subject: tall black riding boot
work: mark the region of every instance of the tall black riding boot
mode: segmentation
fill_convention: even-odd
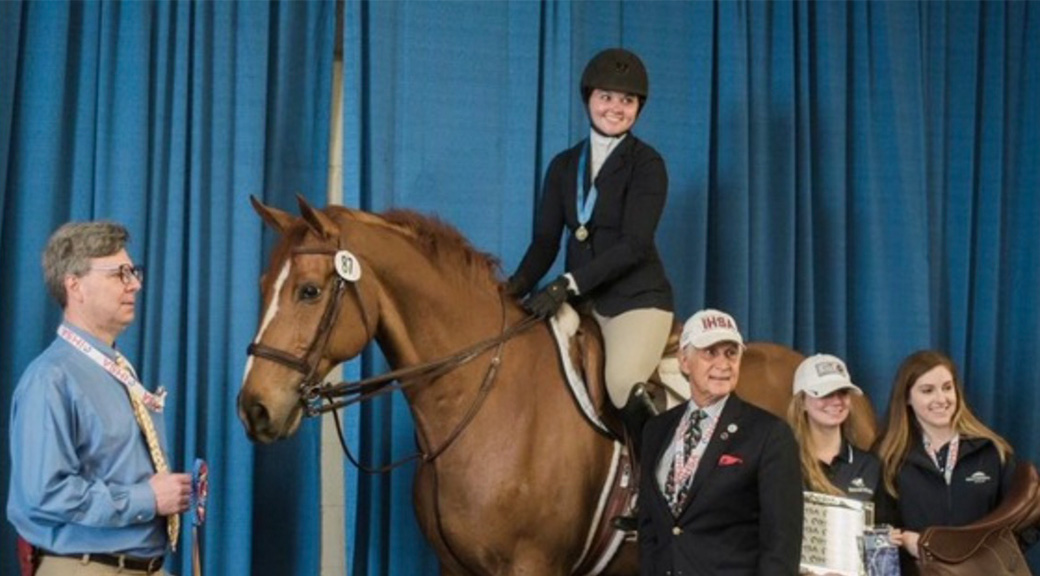
[[[639,469],[643,427],[652,416],[656,415],[657,411],[643,383],[637,383],[632,389],[625,406],[620,409],[620,413],[627,435],[632,458],[632,467],[634,471]],[[619,516],[613,517],[612,522],[615,528],[628,532],[633,532],[637,530],[638,522],[636,515],[630,516]],[[634,481],[639,482],[638,477]]]
[[[637,467],[642,445],[642,434],[643,428],[648,420],[658,413],[644,384],[638,382],[631,390],[626,405],[619,410],[629,441],[634,463]]]

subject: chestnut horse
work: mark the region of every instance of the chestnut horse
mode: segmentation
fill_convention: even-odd
[[[262,280],[263,317],[249,354],[239,398],[239,414],[251,439],[269,443],[292,435],[313,403],[316,386],[334,366],[359,354],[375,338],[393,368],[406,369],[455,355],[472,344],[492,339],[529,318],[519,306],[501,295],[496,260],[475,250],[456,230],[436,220],[408,212],[391,212],[380,216],[333,205],[319,212],[300,198],[300,218],[252,200],[261,218],[281,235]],[[437,554],[443,575],[482,574],[570,575],[582,556],[604,482],[611,466],[615,442],[586,422],[564,382],[554,341],[544,323],[536,323],[456,364],[404,389],[422,453],[414,482],[414,502],[419,525]],[[758,362],[775,381],[760,390],[779,390],[776,405],[786,405],[798,353],[789,352],[779,363]],[[637,574],[635,543],[626,542],[603,574]],[[763,353],[750,346],[749,358]]]

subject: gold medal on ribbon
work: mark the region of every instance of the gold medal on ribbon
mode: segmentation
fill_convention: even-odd
[[[590,144],[582,147],[577,174],[576,193],[576,215],[579,226],[574,232],[574,236],[579,242],[583,242],[587,240],[590,234],[589,230],[584,225],[590,221],[598,196],[598,191],[593,181],[586,196],[583,186],[583,178],[585,174],[586,159],[589,153]]]

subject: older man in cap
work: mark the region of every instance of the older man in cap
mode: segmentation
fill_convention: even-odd
[[[802,478],[797,445],[788,425],[774,415],[745,402],[732,393],[737,385],[744,345],[736,323],[729,314],[708,308],[695,314],[685,323],[680,342],[680,365],[690,384],[690,401],[650,420],[644,432],[639,529],[641,572],[642,576],[793,576],[798,574],[803,518]]]

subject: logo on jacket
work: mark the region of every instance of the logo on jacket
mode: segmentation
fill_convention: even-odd
[[[982,484],[990,481],[991,477],[984,472],[979,470],[969,476],[964,480],[968,483],[975,484]]]
[[[874,490],[866,485],[865,481],[860,477],[852,479],[849,485],[848,493],[858,493],[870,495],[874,495]]]

